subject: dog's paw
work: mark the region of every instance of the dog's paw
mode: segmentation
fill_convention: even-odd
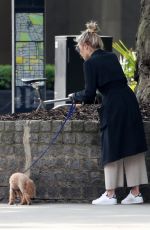
[[[26,205],[28,203],[24,202],[19,203],[22,205]]]
[[[26,204],[30,205],[33,203],[29,202]]]
[[[7,203],[10,205],[14,205],[14,202],[10,201],[12,202]]]
[[[29,202],[28,202],[24,201],[26,202],[22,202],[19,204],[24,205],[31,205],[33,203]]]

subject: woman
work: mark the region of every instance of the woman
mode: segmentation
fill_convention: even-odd
[[[145,157],[144,153],[147,149],[145,138],[144,130],[137,100],[134,94],[127,84],[127,81],[117,57],[114,53],[105,51],[103,49],[103,44],[99,35],[97,34],[98,30],[98,26],[96,22],[91,22],[86,24],[87,29],[78,36],[76,40],[77,44],[76,48],[85,61],[83,65],[84,69],[85,85],[85,89],[81,91],[69,95],[70,98],[76,102],[85,103],[93,103],[96,95],[96,90],[100,91],[102,95],[102,106],[99,111],[101,131],[102,153],[102,162],[104,166],[105,184],[106,192],[97,199],[92,202],[92,204],[117,204],[117,199],[115,193],[115,188],[124,186],[124,172],[127,180],[127,186],[131,188],[129,195],[120,203],[124,204],[143,203],[143,199],[139,190],[139,185],[148,183],[145,161]]]

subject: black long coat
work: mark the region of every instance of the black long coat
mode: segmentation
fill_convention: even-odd
[[[102,106],[99,110],[100,121],[101,131],[102,155],[102,161],[103,165],[118,160],[122,158],[140,153],[146,151],[147,149],[144,130],[141,116],[138,103],[135,95],[129,87],[128,88],[126,77],[125,77],[120,64],[117,57],[114,53],[104,51],[99,49],[100,50],[96,50],[88,60],[84,62],[85,89],[79,92],[74,93],[74,100],[77,102],[93,103],[95,98],[97,89],[101,92],[102,96]]]

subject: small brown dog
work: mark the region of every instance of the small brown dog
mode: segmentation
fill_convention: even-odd
[[[9,195],[9,203],[10,205],[14,204],[17,197],[19,197],[22,205],[26,204],[30,205],[31,203],[31,198],[34,198],[36,193],[36,190],[34,182],[26,175],[22,173],[17,172],[17,173],[12,174],[9,179],[10,188]]]

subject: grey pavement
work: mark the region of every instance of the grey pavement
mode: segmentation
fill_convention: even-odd
[[[42,204],[33,204],[30,206],[25,206],[17,205],[9,206],[8,204],[4,204],[0,203],[0,230],[5,229],[14,229],[18,230],[33,229],[39,230],[38,229],[64,230],[100,230],[98,229],[107,230],[120,230],[128,229],[145,230],[150,229],[150,204],[136,205],[128,205],[100,206],[96,206],[89,204],[54,204],[50,203]]]

